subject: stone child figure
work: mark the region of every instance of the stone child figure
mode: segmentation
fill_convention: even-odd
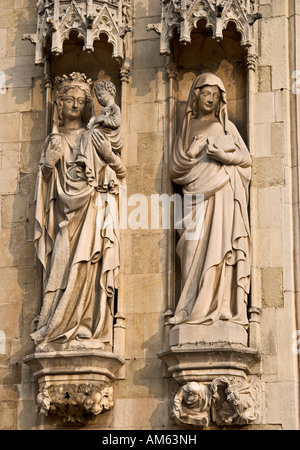
[[[121,165],[119,168],[119,159],[118,157],[124,145],[124,138],[123,134],[121,112],[119,106],[115,103],[116,89],[113,83],[109,81],[101,81],[96,84],[94,89],[99,104],[104,107],[100,114],[96,117],[92,117],[88,124],[88,128],[89,130],[82,141],[81,148],[81,158],[90,158],[88,149],[92,148],[92,144],[95,137],[94,130],[98,130],[98,141],[100,144],[102,138],[110,142],[113,153],[111,158],[106,158],[106,162],[114,169],[117,169],[119,178],[124,178],[121,173]],[[114,189],[115,180],[112,171],[105,170],[102,174],[103,175],[101,183],[110,190]],[[101,151],[99,147],[98,154],[101,155]]]
[[[225,88],[221,79],[212,73],[204,73],[195,79],[190,92],[183,123],[177,135],[170,164],[170,175],[173,182],[182,186],[183,194],[202,194],[204,199],[204,220],[202,236],[196,240],[188,239],[184,221],[176,251],[181,259],[181,293],[174,317],[170,319],[170,324],[210,325],[220,320],[233,322],[247,328],[247,296],[249,292],[250,276],[250,244],[249,223],[247,207],[248,201],[248,190],[251,173],[251,160],[248,150],[234,124],[228,120]]]
[[[119,265],[120,267],[118,218],[117,210],[114,215],[109,208],[101,208],[103,204],[114,203],[118,208],[118,187],[125,175],[125,169],[119,156],[113,152],[113,148],[120,153],[123,141],[116,135],[113,145],[99,129],[88,130],[87,125],[93,114],[93,106],[91,94],[91,84],[84,74],[73,73],[57,79],[58,92],[55,104],[53,123],[53,131],[46,139],[37,179],[36,194],[35,242],[37,255],[43,267],[43,302],[36,330],[31,336],[40,349],[48,350],[74,347],[79,340],[82,345],[108,350],[112,348],[113,309],[114,290],[118,287]],[[114,188],[109,190],[105,182],[113,181]]]
[[[104,107],[101,113],[96,117],[92,118],[88,126],[90,128],[103,128],[104,132],[106,128],[111,129],[118,129],[121,125],[121,112],[119,106],[115,103],[116,89],[113,83],[106,81],[101,81],[95,85],[95,93],[99,104]]]

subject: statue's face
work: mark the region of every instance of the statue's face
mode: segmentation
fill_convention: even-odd
[[[98,101],[101,106],[106,107],[109,103],[112,97],[105,89],[100,89],[98,90],[97,90],[96,94]]]
[[[77,87],[75,87],[68,90],[62,100],[63,104],[62,113],[63,118],[66,118],[72,120],[79,119],[82,117],[85,107],[86,102],[85,95],[83,91]]]
[[[183,398],[185,403],[190,406],[194,404],[198,401],[199,397],[199,395],[198,391],[197,391],[190,389],[186,392],[185,393]]]
[[[211,113],[216,110],[219,104],[220,100],[220,91],[218,87],[219,86],[205,86],[200,89],[200,94],[198,100],[198,108],[202,113],[207,114]]]

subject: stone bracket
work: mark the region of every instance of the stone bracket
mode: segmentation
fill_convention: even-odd
[[[169,373],[176,381],[180,387],[173,400],[172,413],[171,415],[176,424],[202,427],[211,425],[213,423],[219,426],[232,425],[241,426],[256,422],[259,417],[259,391],[258,380],[260,357],[257,350],[241,346],[226,343],[222,344],[210,344],[188,344],[173,346],[159,353],[158,357],[167,364]]]
[[[210,383],[203,384],[195,382],[190,382],[180,387],[174,398],[173,404],[172,415],[174,422],[179,425],[186,425],[202,427],[207,427],[213,424],[220,426],[243,426],[248,425],[257,421],[259,417],[258,398],[259,386],[251,381],[238,379],[234,377],[223,377],[216,378]]]
[[[37,398],[37,411],[46,416],[53,415],[62,417],[64,422],[71,423],[84,423],[102,412],[110,410],[113,406],[113,382],[119,378],[119,373],[124,364],[124,360],[114,353],[94,350],[76,351],[38,352],[26,356],[23,361],[32,369],[34,378],[39,382],[39,392]]]
[[[255,369],[255,373],[259,372],[258,367],[260,361],[260,357],[257,350],[241,346],[236,346],[227,344],[221,345],[214,344],[208,345],[186,344],[171,347],[158,353],[158,357],[166,363],[170,374],[180,385],[191,381],[204,382],[210,382],[215,378],[221,376],[236,376],[244,378]]]
[[[110,385],[94,385],[91,383],[55,383],[51,384],[44,382],[40,387],[37,397],[37,411],[45,416],[51,415],[60,416],[65,423],[73,423],[84,424],[102,412],[110,410],[113,406],[113,387]]]

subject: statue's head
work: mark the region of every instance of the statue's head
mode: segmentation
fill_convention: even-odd
[[[196,106],[196,114],[198,115],[199,113],[208,114],[214,111],[217,116],[220,104],[221,93],[220,88],[216,85],[206,85],[198,89],[198,94]]]
[[[196,382],[190,382],[184,386],[183,389],[184,393],[183,398],[185,404],[189,406],[191,406],[195,404],[199,399],[199,394],[201,389],[199,384]]]
[[[63,74],[63,77],[56,77],[57,93],[56,101],[57,109],[57,115],[58,125],[62,126],[66,117],[73,118],[80,118],[83,123],[87,124],[93,114],[93,105],[91,92],[92,82],[85,74],[74,72],[68,76]]]
[[[226,128],[227,116],[227,110],[226,91],[222,80],[216,75],[212,73],[203,73],[194,80],[190,93],[186,112],[191,113],[193,117],[197,117],[199,110],[207,114],[213,111],[220,121],[222,125]]]
[[[114,84],[112,82],[108,81],[99,81],[95,86],[94,90],[98,101],[100,105],[106,107],[110,100],[114,101],[114,100],[116,96],[116,88]]]

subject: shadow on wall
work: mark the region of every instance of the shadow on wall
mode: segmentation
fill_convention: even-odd
[[[106,34],[101,34],[100,39],[94,42],[94,52],[88,53],[83,50],[83,40],[79,40],[77,32],[71,32],[69,39],[65,41],[63,55],[56,56],[51,54],[50,63],[50,70],[54,79],[57,76],[68,75],[73,72],[78,72],[83,73],[94,82],[102,80],[109,80],[113,82],[117,89],[117,96],[116,101],[119,106],[121,103],[121,87],[119,74],[120,66],[119,62],[115,59],[112,58],[112,54],[113,48],[112,44],[108,43]],[[99,114],[101,108],[93,96],[96,114]]]
[[[36,385],[32,383],[30,371],[22,362],[24,356],[32,351],[33,345],[30,338],[31,324],[40,307],[40,284],[41,276],[40,269],[35,260],[33,240],[34,214],[34,196],[36,175],[44,138],[44,118],[42,90],[42,79],[43,69],[34,66],[34,46],[28,41],[22,41],[23,34],[36,31],[36,3],[32,1],[32,7],[14,10],[14,28],[10,28],[7,34],[7,52],[1,62],[5,80],[5,90],[2,84],[1,101],[2,125],[1,129],[2,153],[1,178],[5,180],[1,192],[1,243],[2,253],[0,273],[1,277],[1,300],[0,311],[1,323],[0,328],[5,334],[5,347],[1,352],[3,394],[1,401],[1,429],[30,429],[37,426],[37,417],[35,411]],[[4,10],[0,13],[12,15],[13,5]]]

